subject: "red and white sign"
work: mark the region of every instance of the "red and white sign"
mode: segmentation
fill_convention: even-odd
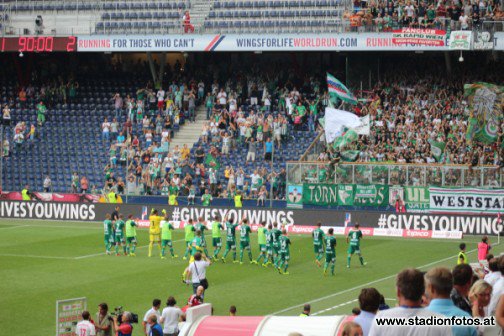
[[[430,29],[404,28],[398,30],[394,30],[392,38],[393,43],[397,45],[421,45],[430,46],[441,47],[445,46],[446,32],[442,30]]]

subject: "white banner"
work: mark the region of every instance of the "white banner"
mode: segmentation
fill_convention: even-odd
[[[426,45],[424,41],[417,41],[413,39],[397,39],[397,34],[391,33],[347,33],[337,34],[333,33],[319,34],[246,34],[240,35],[236,34],[224,35],[219,34],[201,35],[190,34],[172,35],[81,35],[77,37],[77,52],[132,52],[161,51],[205,51],[209,52],[216,51],[385,51],[448,50],[446,35],[441,31],[436,31],[436,45]]]
[[[368,114],[367,116],[360,118],[360,125],[353,129],[360,135],[369,135],[370,133],[370,117]]]
[[[324,129],[327,143],[332,143],[336,137],[340,135],[344,127],[353,128],[359,127],[361,124],[359,117],[353,113],[328,107],[326,107],[325,112],[325,127]]]
[[[491,213],[498,214],[504,212],[504,190],[472,189],[467,188],[460,189],[438,188],[429,188],[430,200],[430,211],[440,213],[468,213],[487,214]]]
[[[504,32],[497,32],[495,33],[494,34],[494,41],[495,43],[494,50],[504,50]]]
[[[449,44],[450,51],[451,50],[470,50],[471,48],[472,36],[472,31],[452,31],[450,35]]]

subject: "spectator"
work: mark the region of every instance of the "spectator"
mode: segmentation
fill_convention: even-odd
[[[181,309],[176,306],[176,301],[174,297],[170,296],[167,300],[167,307],[162,310],[160,321],[163,325],[163,332],[164,336],[177,336],[179,332],[178,323],[181,318],[185,318],[185,314],[183,313]]]
[[[246,158],[246,163],[247,165],[249,161],[251,162],[255,162],[256,154],[257,147],[254,138],[251,138],[248,140],[245,141],[248,142],[248,150]]]
[[[8,126],[11,124],[11,111],[8,105],[9,104],[4,104],[4,107],[2,111],[2,121],[3,125]]]
[[[305,304],[303,307],[303,312],[298,316],[302,317],[306,317],[310,316],[311,309],[311,305],[309,304]]]
[[[426,296],[428,301],[430,301],[427,309],[436,313],[449,317],[455,316],[464,317],[471,317],[471,314],[468,313],[457,307],[450,298],[450,294],[453,288],[453,277],[449,270],[445,268],[439,267],[438,268],[434,268],[428,271],[425,276],[426,286]],[[452,328],[453,336],[476,336],[477,333],[475,327],[460,327],[456,326]]]
[[[425,291],[425,286],[423,274],[419,270],[413,269],[405,269],[397,275],[396,283],[399,306],[391,309],[381,311],[375,316],[378,318],[390,318],[413,317],[417,316],[422,317],[428,317],[433,315],[437,315],[421,307],[422,297]],[[386,326],[377,326],[376,319],[371,327],[369,335],[374,336],[384,335],[391,336],[399,336],[406,335],[411,333],[417,335],[450,335],[451,331],[449,327],[439,327],[427,326],[420,328],[413,326],[404,326],[393,328]]]
[[[233,306],[230,306],[229,312],[229,316],[237,316],[236,313],[237,315],[237,311],[236,306],[232,305]]]
[[[111,336],[112,334],[112,319],[110,315],[108,313],[108,305],[105,303],[100,303],[98,306],[99,311],[97,312],[95,322],[94,320],[96,331],[97,336]]]
[[[188,308],[197,306],[203,304],[204,300],[204,292],[205,290],[203,286],[198,286],[195,293],[193,295],[192,294],[188,300],[188,304],[183,308],[181,309],[185,312]]]
[[[71,193],[75,193],[74,194],[78,193],[79,187],[79,177],[77,173],[78,172],[74,172],[72,176],[71,185]]]
[[[96,334],[95,326],[90,321],[90,313],[87,311],[83,311],[81,315],[82,319],[83,320],[77,323],[75,333],[80,336],[95,336]]]
[[[163,336],[163,329],[160,324],[157,323],[159,317],[155,314],[153,314],[148,317],[148,321],[147,322],[150,328],[149,333],[148,332],[147,336]]]
[[[88,190],[89,186],[89,182],[86,176],[82,176],[81,180],[80,181],[80,191],[82,194],[86,194]]]
[[[113,96],[112,100],[114,101],[114,106],[115,118],[120,118],[121,114],[122,114],[123,100],[120,94],[118,93],[117,93]]]
[[[194,256],[194,261],[189,265],[188,270],[186,274],[187,279],[191,278],[193,289],[193,293],[196,294],[199,287],[206,282],[207,284],[206,276],[206,272],[207,268],[212,264],[206,257],[202,257],[202,253],[198,252]],[[203,297],[203,293],[199,294]]]
[[[50,191],[52,187],[52,182],[49,175],[46,175],[46,176],[43,182],[43,188],[44,192],[50,192]]]
[[[112,318],[114,324],[114,328],[116,331],[116,335],[119,336],[131,336],[133,331],[133,327],[130,321],[131,321],[132,316],[130,312],[126,311],[125,310],[122,314],[122,321],[119,325],[118,323],[118,319],[116,315],[115,314]]]
[[[185,11],[183,18],[182,17],[183,21],[184,33],[194,33],[194,25],[191,24],[191,20],[189,11]]]
[[[504,294],[504,256],[500,256],[498,259],[498,268],[501,274],[501,276],[495,283],[493,287],[491,300],[489,305],[488,308],[488,314],[491,316],[496,315],[496,310],[502,295]]]
[[[369,335],[370,330],[373,322],[378,311],[379,306],[381,297],[379,292],[374,288],[364,288],[359,295],[358,299],[359,301],[360,313],[354,320],[354,322],[361,326],[363,334],[365,336]]]
[[[475,317],[480,317],[480,318],[488,316],[487,308],[490,302],[492,291],[492,286],[484,280],[477,280],[473,285],[470,290],[469,294],[469,298],[472,304],[472,316]]]
[[[110,128],[111,126],[107,119],[108,118],[105,118],[103,123],[102,124],[102,140],[107,140],[107,142],[110,138]]]
[[[484,280],[492,286],[494,286],[497,281],[501,278],[501,274],[498,267],[498,259],[496,258],[491,258],[488,263],[489,270],[490,272],[489,273],[485,275]]]
[[[455,306],[459,308],[469,314],[472,312],[471,305],[468,296],[472,283],[473,272],[471,267],[467,264],[459,264],[454,268],[452,272],[453,278],[453,288],[451,292],[450,296]]]
[[[155,322],[157,322],[157,321],[161,316],[159,309],[160,309],[161,301],[160,299],[154,299],[152,305],[152,307],[148,310],[144,316],[142,323],[144,330],[143,329],[145,336],[149,336],[151,325],[149,322],[149,317],[154,316],[157,318]]]
[[[363,331],[360,325],[354,322],[346,322],[343,327],[343,329],[341,335],[342,336],[361,336],[363,335]]]

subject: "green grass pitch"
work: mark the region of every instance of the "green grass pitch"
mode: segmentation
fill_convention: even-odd
[[[180,258],[183,252],[183,233],[178,229],[175,234],[175,250],[179,258],[162,260],[158,257],[148,258],[146,245],[148,241],[147,230],[139,229],[139,246],[136,257],[108,256],[104,254],[102,222],[75,222],[0,220],[0,293],[0,335],[51,335],[55,333],[55,300],[82,297],[88,297],[88,308],[94,316],[98,302],[106,302],[112,307],[120,305],[142,317],[149,308],[153,298],[161,298],[163,305],[169,295],[175,296],[179,306],[183,306],[192,292],[190,287],[181,283],[181,274],[188,263]],[[292,234],[290,275],[280,275],[273,269],[249,264],[217,263],[211,266],[207,274],[210,284],[205,300],[213,304],[217,315],[226,315],[230,305],[237,305],[238,315],[299,315],[303,304],[309,301],[312,305],[312,313],[319,315],[349,314],[352,308],[358,306],[356,299],[361,288],[373,286],[383,293],[391,305],[395,305],[394,278],[398,271],[406,267],[420,267],[424,269],[442,265],[452,267],[456,262],[459,241],[382,238],[364,238],[361,245],[364,258],[369,264],[361,268],[357,257],[352,258],[352,269],[346,269],[346,243],[343,237],[337,236],[336,275],[324,277],[321,269],[315,265],[311,237]],[[474,250],[480,237],[465,237],[470,261],[476,262]],[[258,253],[256,236],[252,235],[253,257]],[[495,246],[492,252],[496,254],[502,251],[501,246]],[[137,325],[133,335],[142,335]]]

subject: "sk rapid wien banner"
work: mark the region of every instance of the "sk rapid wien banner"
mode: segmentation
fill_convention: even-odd
[[[392,40],[395,44],[400,45],[422,45],[431,46],[442,47],[446,45],[446,31],[443,30],[429,29],[405,28],[401,28],[403,29],[393,31],[393,35]]]
[[[434,213],[451,213],[494,214],[499,214],[504,212],[504,190],[500,189],[491,190],[487,189],[472,189],[466,188],[460,189],[438,188],[431,187],[429,190],[430,196],[430,211]]]
[[[383,206],[387,206],[389,202],[389,186],[385,185],[372,185],[350,184],[343,185],[325,184],[303,184],[303,204],[342,206],[374,206],[378,207]]]

